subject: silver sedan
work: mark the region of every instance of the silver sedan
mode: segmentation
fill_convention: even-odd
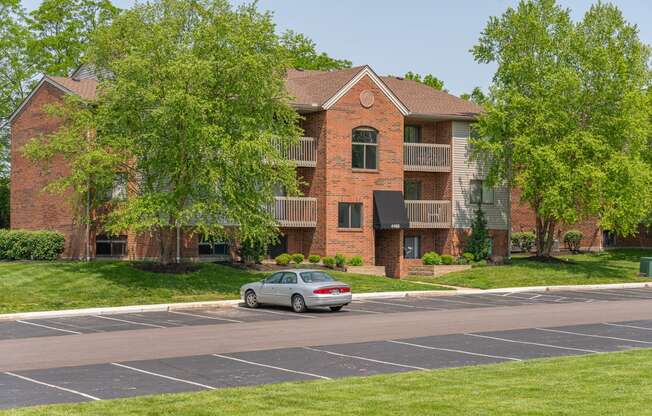
[[[240,290],[240,295],[247,307],[255,308],[262,304],[270,304],[286,306],[291,306],[295,312],[303,312],[312,307],[328,307],[333,311],[338,311],[344,306],[350,303],[352,299],[351,289],[348,285],[336,280],[324,271],[301,269],[292,269],[277,272],[259,282],[243,285]]]

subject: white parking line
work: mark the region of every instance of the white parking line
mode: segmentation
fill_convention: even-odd
[[[324,376],[306,372],[298,371],[280,367],[265,364],[241,359],[229,356],[222,355],[218,354],[211,354],[216,357],[227,359],[253,365],[274,369],[291,373],[299,374],[327,380],[332,380],[332,378]]]
[[[366,310],[364,309],[356,309],[348,307],[346,309],[347,311],[358,312],[373,314],[383,314],[383,312]]]
[[[473,333],[465,333],[464,335],[476,337],[496,340],[506,342],[540,346],[566,350],[583,352],[590,353],[598,353],[599,351],[569,347],[547,344],[526,341],[514,340],[503,338],[484,335],[477,334]]]
[[[215,387],[195,382],[183,379],[173,377],[158,373],[148,371],[122,364],[112,362],[111,365],[117,366],[123,368],[142,373],[174,381],[196,386],[207,389],[216,389]]]
[[[301,347],[304,349],[312,351],[319,352],[341,357],[353,358],[356,359],[372,362],[389,365],[400,367],[413,369],[420,370],[428,370],[425,368],[408,365],[390,362],[363,357],[355,355],[351,355],[333,352],[331,351],[320,349],[312,347]]]
[[[590,298],[594,299],[595,300],[607,300],[609,299],[605,299],[595,296],[601,294],[618,298],[622,299],[623,297],[627,298],[626,297],[619,293],[618,294],[609,292],[605,290],[588,291],[580,290],[574,290],[573,293],[581,294],[582,295],[586,295]]]
[[[139,322],[116,318],[107,316],[99,315],[92,315],[92,316],[103,319],[133,324],[146,326],[150,327],[161,328],[167,328],[167,327],[159,325],[152,324]]]
[[[27,321],[19,320],[15,321],[20,323],[48,329],[53,330],[69,333],[80,335],[83,334],[80,332],[63,329],[35,323]]]
[[[318,317],[314,316],[302,314],[278,311],[274,311],[266,309],[259,309],[245,308],[237,306],[236,308],[247,312],[255,312],[271,314],[279,315],[284,316],[289,316],[301,318],[312,318],[314,319]]]
[[[445,310],[441,308],[424,307],[413,305],[402,304],[400,303],[389,302],[370,300],[365,300],[360,302],[365,303],[369,303],[378,304],[408,308],[415,309],[441,310]]]
[[[558,333],[597,338],[610,339],[621,341],[632,342],[646,344],[652,344],[652,342],[630,339],[615,337],[599,335],[582,333],[574,332],[570,331],[556,330],[544,328],[534,328],[532,329],[543,331]]]
[[[231,319],[204,315],[191,313],[176,311],[168,311],[169,313],[183,315],[194,317],[209,319],[214,320],[225,321],[235,323],[243,323],[243,321],[242,321]]]
[[[608,323],[604,323],[604,325],[614,326],[619,327],[623,327],[637,329],[643,330],[652,331],[652,328],[639,326],[633,325],[624,324]]]
[[[439,301],[452,303],[461,304],[465,304],[481,306],[489,306],[493,307],[498,306],[506,306],[503,304],[485,303],[469,302],[457,300],[448,299],[444,299],[441,297],[434,298],[432,299],[424,297],[420,299],[422,299],[431,301],[435,302]]]
[[[101,399],[97,397],[81,392],[51,384],[40,381],[27,377],[17,374],[10,372],[4,372],[4,374],[18,378],[27,381],[37,384],[42,385],[63,391],[64,391],[78,395],[95,401],[100,401]]]
[[[416,347],[426,349],[444,351],[465,354],[469,355],[486,357],[506,360],[517,361],[523,361],[522,359],[511,357],[491,355],[471,352],[461,350],[444,348],[428,346],[424,345],[405,342],[392,340],[388,340],[387,342]]]

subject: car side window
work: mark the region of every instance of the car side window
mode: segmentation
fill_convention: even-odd
[[[296,284],[297,282],[297,277],[295,273],[286,272],[285,274],[284,272],[283,278],[281,283],[286,284]]]
[[[277,273],[276,273],[267,278],[265,281],[266,284],[276,284],[280,283],[284,273],[280,272],[279,272]]]

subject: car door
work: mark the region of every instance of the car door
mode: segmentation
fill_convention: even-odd
[[[282,272],[277,272],[265,279],[261,287],[259,295],[259,299],[260,303],[276,304],[278,300],[277,299],[277,291],[284,273]]]
[[[291,296],[298,291],[297,282],[298,282],[296,273],[292,272],[284,272],[283,277],[277,291],[278,300],[279,304],[286,306],[291,306]]]

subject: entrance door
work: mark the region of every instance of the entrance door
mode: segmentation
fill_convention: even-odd
[[[416,259],[420,258],[420,237],[416,236],[410,236],[404,238],[404,258],[411,259]]]
[[[268,254],[270,258],[274,258],[283,253],[287,253],[288,249],[288,240],[286,235],[280,235],[278,238],[278,242],[268,248]]]

